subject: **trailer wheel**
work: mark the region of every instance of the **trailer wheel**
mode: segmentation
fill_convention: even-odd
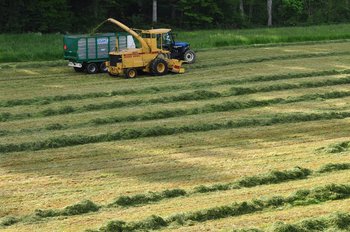
[[[98,72],[98,69],[97,64],[93,63],[89,63],[86,68],[87,73],[90,74],[94,74]]]
[[[151,62],[150,66],[151,74],[155,75],[156,76],[166,75],[168,72],[168,66],[167,62],[163,59],[159,58],[157,58]]]
[[[190,64],[191,64],[195,63],[196,57],[196,53],[195,55],[194,51],[190,50],[187,50],[184,54],[184,61],[185,61]]]
[[[137,70],[134,68],[129,68],[125,70],[125,77],[128,78],[133,78],[137,77]]]
[[[100,63],[100,64],[99,68],[100,72],[104,73],[108,72],[108,68],[106,67],[105,62],[104,62]]]

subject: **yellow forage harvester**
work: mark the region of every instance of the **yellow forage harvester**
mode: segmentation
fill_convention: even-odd
[[[138,40],[140,44],[140,48],[128,48],[123,50],[111,52],[109,54],[109,60],[106,64],[109,74],[113,76],[124,75],[128,78],[136,78],[138,71],[146,72],[158,76],[164,75],[169,72],[180,73],[186,72],[182,66],[183,61],[176,59],[170,59],[170,51],[164,49],[163,47],[169,39],[169,33],[172,29],[160,29],[142,30],[138,33],[128,27],[115,19],[110,18],[106,20],[118,26]]]

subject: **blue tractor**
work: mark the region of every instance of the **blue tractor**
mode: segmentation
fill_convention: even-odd
[[[190,64],[195,63],[196,59],[196,55],[194,51],[190,49],[190,44],[186,42],[175,42],[174,35],[173,33],[169,32],[170,33],[163,34],[162,43],[163,41],[163,48],[170,51],[171,57],[169,58],[173,59],[184,60],[185,62]]]

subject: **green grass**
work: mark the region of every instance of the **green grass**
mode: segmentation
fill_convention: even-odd
[[[250,229],[241,229],[233,230],[233,232],[265,232],[263,231],[270,232],[306,232],[315,231],[313,232],[320,231],[349,231],[350,227],[350,213],[345,213],[339,212],[333,214],[326,217],[322,217],[302,220],[302,221],[293,224],[281,222],[277,222],[268,228],[263,230],[263,229],[252,228]]]
[[[158,202],[167,199],[180,197],[184,196],[189,197],[194,194],[211,192],[216,191],[223,191],[231,189],[238,189],[242,187],[249,187],[249,188],[260,185],[274,184],[296,180],[304,179],[311,175],[312,171],[308,169],[298,167],[292,168],[294,169],[279,171],[273,171],[269,173],[256,176],[248,177],[243,178],[237,182],[210,186],[200,186],[194,187],[192,191],[187,191],[183,189],[168,189],[161,192],[151,192],[144,194],[139,194],[127,196],[121,196],[111,203],[107,205],[98,205],[89,200],[85,200],[76,204],[68,206],[63,209],[47,209],[49,210],[36,209],[33,214],[27,215],[20,218],[11,216],[7,216],[0,224],[4,226],[10,226],[22,221],[39,221],[43,218],[46,218],[62,216],[71,216],[84,214],[98,211],[104,207],[113,207],[117,206],[124,207],[133,207]]]
[[[131,95],[150,94],[178,91],[178,90],[195,89],[224,85],[232,85],[259,82],[285,80],[302,78],[311,77],[319,77],[336,75],[345,74],[350,74],[350,70],[345,70],[341,71],[337,70],[328,70],[324,71],[318,72],[313,72],[297,73],[299,74],[292,73],[281,75],[271,75],[257,76],[243,79],[239,80],[234,79],[226,80],[222,80],[207,82],[194,82],[186,84],[168,85],[158,86],[154,86],[143,88],[131,88],[120,90],[116,90],[108,92],[95,92],[83,94],[76,94],[62,95],[39,97],[24,99],[16,99],[4,101],[0,101],[0,107],[11,107],[23,105],[45,105],[57,102],[72,100],[79,100],[104,97],[123,96]]]
[[[350,39],[350,34],[347,29],[349,25],[345,24],[340,24],[338,25],[323,25],[319,26],[297,27],[266,28],[256,29],[228,30],[204,30],[189,32],[183,32],[179,33],[178,40],[190,41],[194,48],[207,48],[229,46],[276,43],[286,43],[295,42],[316,41]]]
[[[0,121],[0,181],[4,193],[0,198],[0,229],[10,232],[21,231],[81,231],[100,228],[104,225],[114,232],[124,228],[139,230],[156,229],[194,231],[228,230],[248,226],[263,229],[277,218],[287,218],[290,224],[315,215],[327,215],[339,210],[350,211],[348,190],[350,161],[348,141],[350,113],[349,95],[350,45],[346,43],[325,41],[304,45],[268,45],[259,47],[208,49],[198,50],[198,64],[188,65],[186,74],[161,77],[146,76],[130,80],[121,78],[115,79],[103,74],[88,76],[54,64],[40,67],[39,62],[1,64],[0,81],[2,123]]]
[[[42,61],[62,59],[63,57],[63,36],[58,34],[49,34],[31,33],[29,34],[0,34],[0,62],[8,62],[31,61]]]
[[[230,217],[235,217],[265,210],[271,208],[290,206],[318,204],[324,202],[350,198],[350,185],[337,185],[333,184],[322,187],[318,187],[310,190],[306,189],[300,190],[287,197],[276,196],[266,199],[255,199],[249,202],[234,203],[230,205],[220,206],[208,209],[186,213],[179,213],[166,218],[154,215],[142,221],[128,222],[117,220],[109,222],[105,227],[101,227],[98,231],[105,232],[126,231],[155,230],[166,227],[173,223],[180,225],[185,225],[188,221],[195,222],[202,222]],[[348,218],[344,226],[348,227],[350,225],[350,221]]]
[[[139,99],[128,101],[123,101],[119,100],[100,104],[93,104],[85,105],[79,108],[67,105],[58,109],[48,108],[37,113],[33,113],[29,112],[17,114],[12,114],[8,112],[4,112],[0,114],[0,122],[38,117],[43,117],[85,112],[108,109],[114,109],[124,107],[128,107],[140,105],[151,105],[161,103],[167,103],[199,100],[205,100],[223,97],[236,96],[258,93],[267,92],[306,88],[312,88],[339,85],[350,84],[350,77],[317,81],[308,81],[295,84],[277,84],[259,87],[233,87],[226,91],[222,92],[203,90],[197,90],[176,95],[165,97],[154,98],[146,100]],[[165,118],[178,115],[190,115],[209,112],[217,112],[224,108],[237,109],[250,108],[250,107],[267,105],[278,102],[285,103],[304,100],[306,99],[325,98],[335,98],[348,96],[349,92],[334,92],[329,94],[309,96],[303,96],[306,98],[298,99],[292,99],[284,100],[274,99],[267,101],[260,101],[243,102],[227,103],[223,106],[205,106],[204,109],[197,108],[192,111],[185,111],[180,109],[173,111],[166,111],[151,113],[147,113],[143,116],[128,116],[131,118],[121,119],[115,119],[114,122],[123,121],[129,121]],[[103,124],[101,120],[96,120],[92,123],[99,124]]]
[[[332,164],[327,164],[321,167],[318,171],[320,173],[324,173],[337,171],[344,170],[349,170],[350,168],[350,163],[330,163]]]
[[[349,24],[340,24],[338,25],[331,25],[300,27],[293,27],[261,29],[225,30],[209,30],[187,31],[178,31],[178,41],[188,41],[195,50],[205,48],[261,44],[282,43],[287,43],[311,41],[318,41],[339,40],[350,39],[350,34],[348,31]],[[0,62],[36,61],[56,60],[63,58],[63,35],[55,34],[40,34],[33,33],[29,34],[0,34]]]
[[[87,135],[77,135],[54,137],[44,140],[32,142],[15,143],[5,144],[0,144],[0,153],[7,153],[23,151],[32,151],[81,145],[86,144],[96,143],[112,141],[126,140],[140,138],[154,137],[186,133],[199,132],[205,132],[215,130],[247,127],[262,126],[268,126],[280,124],[316,121],[323,120],[344,119],[350,117],[350,112],[333,112],[332,113],[292,114],[285,114],[272,116],[271,118],[265,119],[244,119],[236,121],[229,121],[218,123],[201,123],[176,127],[158,126],[146,128],[134,129],[125,129],[113,133],[109,133],[89,136]]]
[[[24,216],[21,218],[10,216],[8,216],[2,220],[1,225],[6,226],[10,226],[19,222],[39,221],[43,218],[46,218],[62,216],[71,216],[84,214],[98,211],[104,207],[112,207],[116,206],[127,207],[133,207],[158,202],[167,199],[180,197],[184,196],[189,197],[194,194],[222,191],[244,188],[251,188],[257,186],[275,184],[279,184],[285,182],[306,179],[314,172],[311,170],[299,167],[296,167],[292,169],[280,171],[276,170],[268,173],[255,176],[249,176],[232,183],[221,184],[217,184],[210,186],[198,186],[193,188],[192,191],[187,191],[183,189],[175,189],[165,190],[161,192],[150,192],[146,194],[139,194],[128,196],[120,196],[113,202],[107,205],[98,205],[88,199],[73,205],[68,206],[63,209],[52,209],[46,210],[36,209],[33,214]],[[327,164],[321,167],[316,171],[319,173],[323,173],[332,172],[350,169],[350,163],[344,163],[342,164]],[[310,191],[302,190],[297,192],[285,202],[294,202],[296,197],[298,199],[304,198],[302,202],[310,203],[304,199],[306,195],[310,194]],[[266,201],[269,206],[283,204],[284,200],[280,197],[274,197]],[[334,186],[327,186],[330,192],[333,189],[337,189],[337,186],[333,185]],[[180,217],[183,222],[183,215],[175,215],[174,218]],[[320,192],[324,190],[316,190]],[[326,197],[326,199],[330,198],[332,197]]]
[[[342,142],[334,144],[332,144],[327,147],[324,147],[317,150],[319,150],[323,151],[327,153],[335,154],[345,152],[349,150],[350,148],[350,142],[349,142],[345,141],[347,142]]]

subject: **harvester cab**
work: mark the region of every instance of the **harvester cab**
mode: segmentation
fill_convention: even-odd
[[[109,62],[105,62],[108,69],[108,73],[113,76],[124,75],[128,78],[132,78],[136,77],[139,71],[147,72],[157,76],[166,75],[168,71],[176,73],[184,73],[185,69],[181,67],[182,61],[176,59],[172,59],[170,54],[171,52],[163,47],[163,43],[164,35],[170,32],[170,29],[162,29],[140,30],[138,33],[128,27],[115,19],[109,18],[107,21],[112,23],[118,26],[134,37],[139,42],[140,46],[135,48],[130,48],[123,50],[114,51],[109,53]]]

